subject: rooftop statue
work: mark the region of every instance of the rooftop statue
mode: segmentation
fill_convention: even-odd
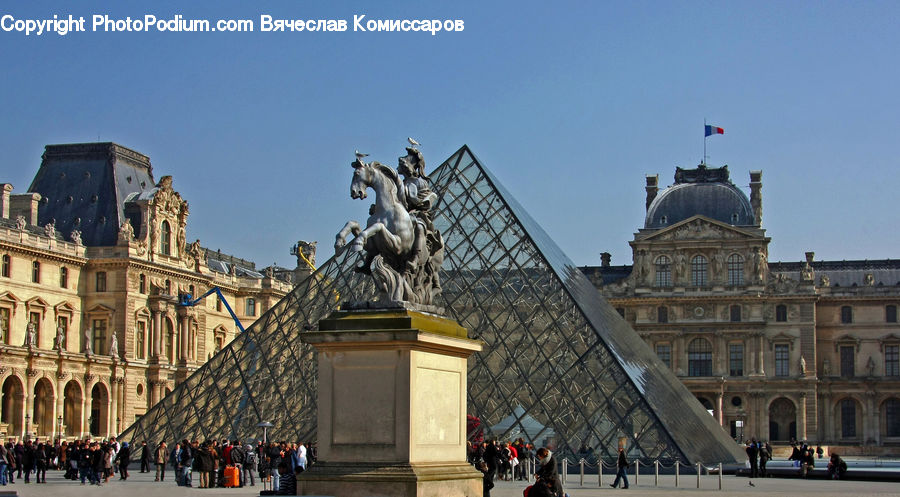
[[[440,290],[439,272],[443,259],[443,240],[439,231],[434,228],[430,212],[437,200],[437,194],[430,190],[429,178],[425,175],[425,162],[423,156],[411,139],[412,147],[406,147],[407,155],[399,158],[397,171],[376,161],[364,162],[365,154],[356,152],[356,158],[351,164],[354,170],[350,191],[352,199],[366,199],[368,187],[376,192],[375,202],[370,208],[365,230],[357,221],[348,221],[336,237],[335,250],[338,255],[347,248],[354,252],[365,251],[364,263],[355,270],[372,276],[379,293],[375,301],[381,306],[392,306],[403,302],[431,306]],[[354,237],[347,246],[347,238],[351,233]]]

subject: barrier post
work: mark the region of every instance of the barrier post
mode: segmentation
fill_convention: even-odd
[[[562,476],[562,482],[563,484],[567,484],[567,470],[568,462],[567,458],[564,458],[562,464],[563,473]]]
[[[723,478],[723,466],[721,462],[718,465],[718,487],[720,491],[722,490]]]
[[[679,482],[680,461],[676,459],[675,464],[675,486],[677,489]]]
[[[580,463],[580,484],[583,488],[584,484],[585,464],[585,460],[581,458]]]
[[[640,460],[636,458],[635,463],[635,471],[634,484],[637,485],[637,483],[638,485]]]
[[[602,458],[598,458],[598,486],[601,487],[603,486],[603,480],[602,482],[603,476],[603,465]]]
[[[657,486],[658,488],[659,482],[659,461],[655,459],[654,463],[655,469],[655,486]]]
[[[697,489],[701,488],[700,487],[701,468],[701,464],[699,463],[696,464],[697,472]]]

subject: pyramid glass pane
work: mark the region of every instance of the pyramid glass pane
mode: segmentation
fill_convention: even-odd
[[[480,420],[486,436],[501,438],[523,437],[537,445],[553,445],[561,455],[574,454],[583,446],[592,447],[600,458],[614,459],[618,445],[625,442],[631,456],[645,461],[734,462],[743,460],[742,452],[686,389],[478,159],[464,146],[431,173],[432,188],[439,196],[432,220],[446,242],[441,278],[443,291],[436,303],[469,330],[470,337],[484,341],[484,350],[469,359],[469,412]],[[314,350],[299,338],[345,301],[369,300],[375,295],[371,279],[354,271],[362,257],[347,252],[324,263],[314,274],[300,282],[293,291],[122,434],[131,440],[169,440],[191,435],[250,439],[263,437],[257,422],[273,422],[269,439],[313,440],[316,432],[316,359]],[[178,403],[193,400],[208,404],[193,410],[181,409]]]

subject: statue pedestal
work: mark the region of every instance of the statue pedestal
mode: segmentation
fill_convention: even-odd
[[[482,474],[466,463],[467,356],[481,349],[481,343],[467,338],[465,328],[446,318],[411,310],[391,309],[387,310],[337,311],[319,323],[319,331],[301,334],[303,341],[315,347],[318,353],[318,462],[297,478],[298,495],[367,496],[419,496],[432,495],[468,497],[482,495]]]

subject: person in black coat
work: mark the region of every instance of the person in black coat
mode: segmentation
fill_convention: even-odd
[[[141,446],[140,467],[140,473],[150,472],[150,449],[146,441],[143,441]]]
[[[483,454],[483,460],[487,464],[492,480],[495,476],[498,468],[499,451],[495,440],[489,440],[486,445]]]
[[[558,476],[557,463],[550,450],[544,447],[537,450],[536,455],[540,466],[535,475],[536,481],[530,490],[529,497],[557,497],[562,495],[562,486]]]
[[[123,442],[121,448],[116,456],[116,460],[118,463],[120,476],[120,480],[126,480],[129,475],[128,472],[128,466],[130,463],[131,452],[131,448],[128,442]]]
[[[621,479],[623,484],[623,489],[628,489],[629,485],[627,477],[627,472],[628,462],[626,457],[624,448],[619,446],[617,461],[617,472],[615,480],[610,486],[616,489]]]

